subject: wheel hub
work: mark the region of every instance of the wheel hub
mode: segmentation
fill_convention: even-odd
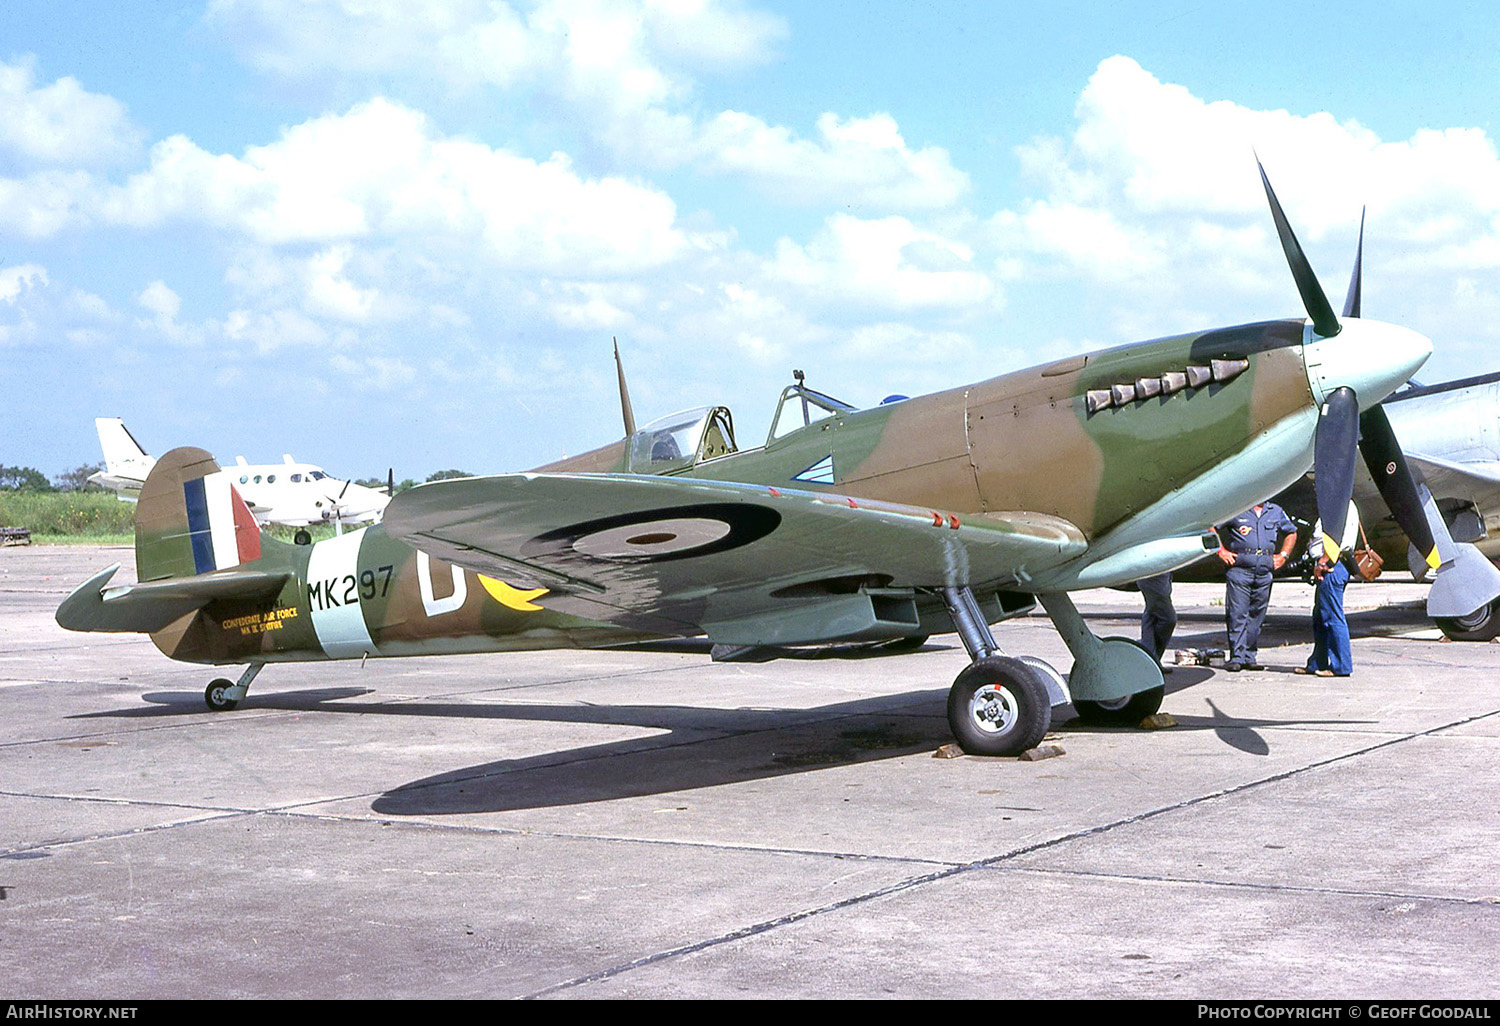
[[[969,702],[969,714],[974,725],[986,733],[997,734],[1010,730],[1017,720],[1019,712],[1015,698],[1003,686],[991,684],[977,689]]]

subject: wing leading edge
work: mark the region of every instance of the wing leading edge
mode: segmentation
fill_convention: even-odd
[[[894,609],[916,589],[955,586],[1001,589],[1082,552],[1087,542],[1075,526],[1055,517],[1024,513],[966,515],[851,497],[758,485],[625,475],[520,474],[432,483],[399,494],[386,510],[386,530],[403,541],[476,572],[551,591],[540,603],[580,616],[667,634],[707,634],[717,642],[779,644],[856,637],[881,615],[881,599]]]

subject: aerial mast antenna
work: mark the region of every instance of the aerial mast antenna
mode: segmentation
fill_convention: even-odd
[[[636,426],[631,402],[618,346],[617,338],[612,338],[614,345],[614,356],[617,367],[617,376],[625,435],[628,438],[636,433]]]

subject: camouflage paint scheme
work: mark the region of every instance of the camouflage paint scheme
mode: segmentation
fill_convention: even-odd
[[[990,623],[1046,594],[1127,581],[1182,565],[1205,550],[1204,530],[1290,483],[1310,466],[1318,404],[1306,354],[1312,351],[1304,321],[1273,321],[1139,343],[1071,358],[960,388],[864,410],[830,407],[828,417],[786,433],[779,421],[804,398],[826,398],[796,385],[787,390],[765,446],[676,464],[653,485],[632,462],[631,439],[521,475],[429,484],[398,496],[387,513],[388,528],[402,539],[478,571],[512,575],[553,589],[538,602],[556,609],[665,634],[705,633],[718,644],[766,645],[907,636],[952,630],[940,588],[971,587]],[[691,516],[706,503],[763,509],[780,518],[774,534],[740,551],[716,551],[669,563],[624,549],[600,559],[538,545],[571,523],[590,538],[613,510],[642,525]],[[1141,387],[1178,377],[1155,394],[1100,406],[1089,398],[1126,383]],[[901,552],[932,536],[918,525],[943,526],[943,547],[913,561]],[[863,622],[854,616],[854,591],[868,597]],[[898,617],[881,616],[899,599],[915,604]],[[1416,366],[1425,358],[1425,341],[1410,351]],[[905,517],[905,534],[889,523]]]
[[[1276,321],[1161,339],[1074,357],[967,386],[869,409],[841,413],[756,448],[698,463],[677,473],[706,480],[788,484],[811,465],[833,455],[834,480],[831,484],[801,483],[801,487],[969,514],[1023,510],[1062,518],[1092,540],[1246,446],[1261,432],[1314,403],[1301,353],[1304,321]],[[1089,414],[1085,404],[1086,392],[1198,365],[1247,358],[1250,368],[1232,380]],[[628,473],[624,441],[538,468],[537,473]]]
[[[257,532],[260,558],[226,571],[197,576],[186,508],[182,500],[183,483],[218,471],[218,464],[203,450],[182,448],[163,455],[143,488],[137,509],[136,544],[139,587],[114,588],[102,604],[97,597],[113,568],[84,586],[58,610],[59,623],[74,629],[148,629],[158,649],[175,660],[215,664],[255,663],[608,645],[640,640],[639,634],[543,609],[530,600],[537,596],[429,557],[390,537],[379,524],[311,545],[285,544],[247,524],[238,530]],[[199,602],[190,595],[182,600],[194,608],[175,616],[169,589],[217,580],[232,590],[259,592]],[[137,620],[125,615],[132,605],[138,607]],[[167,617],[171,621],[156,627],[152,621]]]
[[[111,569],[79,588],[57,611],[59,624],[81,630],[146,630],[171,658],[219,664],[614,645],[663,634],[706,634],[715,642],[750,645],[896,638],[953,629],[938,588],[970,587],[991,623],[1033,604],[1032,596],[1130,580],[1183,563],[1203,550],[1202,529],[1294,481],[1310,466],[1318,402],[1307,322],[1286,319],[1122,346],[867,410],[836,406],[822,421],[778,431],[761,447],[734,452],[728,412],[699,448],[665,469],[633,467],[631,454],[650,430],[522,476],[438,482],[396,496],[382,524],[306,547],[260,538],[256,556],[231,569],[197,574],[182,499],[184,483],[219,469],[206,452],[182,448],[164,456],[141,494],[137,533],[139,585],[107,587]],[[743,551],[658,564],[676,574],[671,589],[636,565],[623,567],[633,589],[599,600],[600,587],[516,556],[592,508],[597,519],[623,500],[610,482],[624,480],[669,504],[688,486],[752,509],[782,495],[773,536]],[[533,478],[586,490],[526,511],[495,504],[486,490]],[[416,529],[402,510],[467,523],[467,543]],[[795,415],[798,400],[826,398],[795,385],[784,393],[778,415]],[[1084,695],[1110,699],[1130,685],[1101,679]],[[671,615],[652,616],[650,595],[668,595]],[[1099,404],[1092,398],[1123,388],[1125,399]],[[514,552],[487,540],[508,530]],[[1420,364],[1430,347],[1402,351]],[[684,594],[682,578],[706,576]]]

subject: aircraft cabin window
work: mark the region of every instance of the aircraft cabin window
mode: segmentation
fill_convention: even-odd
[[[327,476],[324,472],[315,470],[311,472],[310,476],[312,480],[322,480]]]
[[[258,484],[261,483],[262,479],[261,475],[256,475],[254,478],[254,483]]]
[[[300,483],[302,480],[302,474],[293,474],[290,478],[291,482],[296,483]]]
[[[276,475],[272,474],[267,477],[267,484],[275,483],[276,479]]]
[[[249,483],[249,479],[248,475],[242,475],[239,479],[240,484],[245,484]]]

